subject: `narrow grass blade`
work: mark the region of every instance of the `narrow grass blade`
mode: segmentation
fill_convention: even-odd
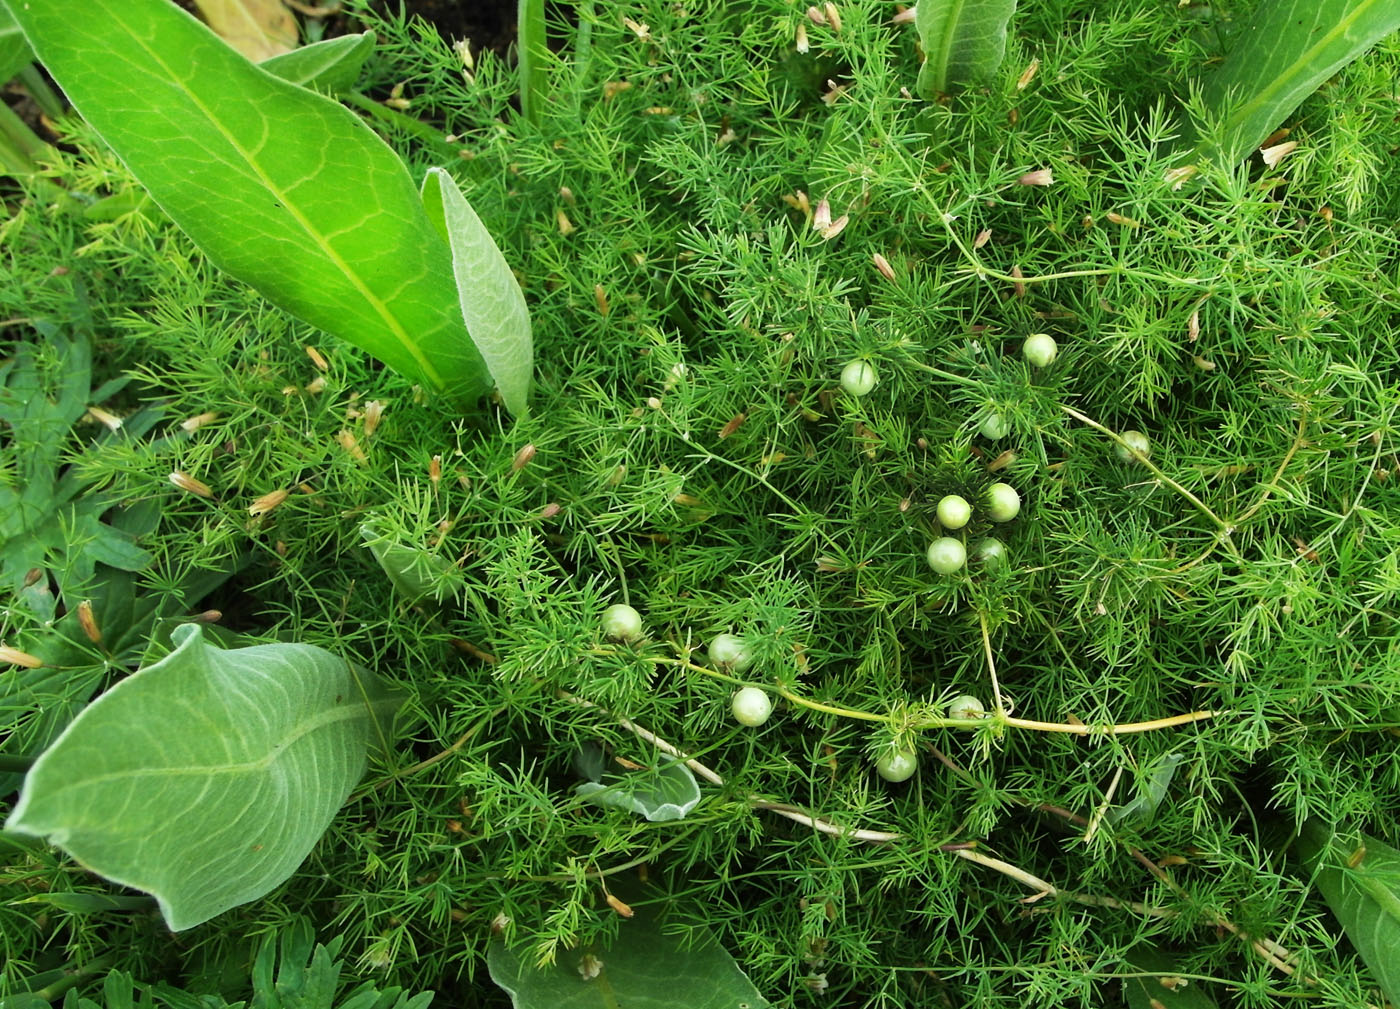
[[[345,107],[255,67],[168,0],[48,0],[9,6],[35,51],[91,126],[97,130],[166,212],[216,264],[288,311],[362,348],[414,381],[463,403],[486,391],[489,376],[456,311],[450,252],[429,222],[412,181],[399,158]]]
[[[545,7],[544,0],[519,0],[517,21],[518,43],[517,55],[521,94],[521,106],[525,119],[533,125],[538,126],[542,109],[548,91],[548,81],[544,68],[549,52],[546,38]]]
[[[1016,9],[1016,0],[922,0],[917,4],[915,21],[925,60],[918,77],[917,88],[922,97],[932,99],[951,93],[960,87],[990,78],[996,73],[1004,58],[1008,24]]]
[[[1221,67],[1205,83],[1204,99],[1215,116],[1213,140],[1197,147],[1197,159],[1216,157],[1222,165],[1232,165],[1246,157],[1329,77],[1351,62],[1386,35],[1400,29],[1400,4],[1393,0],[1278,0],[1258,4],[1246,25],[1239,32]]]

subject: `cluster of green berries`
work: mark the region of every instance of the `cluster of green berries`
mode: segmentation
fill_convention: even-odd
[[[734,673],[743,673],[753,665],[754,657],[752,649],[742,637],[723,632],[712,639],[708,648],[709,660],[718,668]],[[773,704],[768,692],[756,686],[745,686],[735,691],[731,699],[731,714],[739,724],[749,727],[762,726],[772,714]],[[605,610],[602,617],[602,630],[609,639],[629,644],[640,641],[643,636],[642,617],[636,609],[627,604],[614,604]],[[917,771],[918,761],[915,751],[889,748],[876,759],[876,772],[891,783],[905,781]],[[984,708],[978,698],[963,694],[948,705],[948,718],[970,721],[984,716]]]

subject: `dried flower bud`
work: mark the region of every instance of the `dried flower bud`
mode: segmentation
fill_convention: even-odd
[[[328,363],[318,350],[312,346],[308,345],[304,348],[308,356],[316,368],[324,372],[328,369]]]
[[[209,486],[181,471],[170,472],[168,479],[173,485],[182,490],[204,498],[213,498],[213,493]]]
[[[1173,191],[1179,191],[1189,179],[1198,173],[1199,169],[1194,165],[1188,165],[1167,170],[1164,174],[1164,181],[1168,183]]]
[[[1023,90],[1030,84],[1037,74],[1040,67],[1040,62],[1038,58],[1034,58],[1031,62],[1023,71],[1019,77],[1016,84],[1017,90]]]
[[[512,472],[517,472],[525,467],[532,461],[536,454],[536,446],[532,443],[528,443],[518,450],[513,459],[511,469]]]
[[[90,406],[87,411],[87,416],[93,420],[102,424],[110,430],[114,432],[120,429],[122,425],[122,419],[107,411],[97,406]]]
[[[838,10],[835,4],[831,0],[827,0],[823,5],[823,12],[828,23],[835,33],[840,34],[842,30],[842,25]]]
[[[305,387],[305,391],[309,394],[314,395],[318,394],[325,389],[326,381],[325,376],[317,376]]]
[[[595,302],[598,309],[599,313],[603,318],[607,318],[610,310],[609,301],[606,291],[601,284],[595,284],[594,290]]]
[[[22,666],[26,668],[39,668],[43,665],[43,661],[32,654],[0,644],[0,663],[5,663]]]
[[[188,418],[180,423],[180,427],[187,432],[192,433],[201,427],[217,419],[219,414],[212,411],[207,411]]]
[[[248,508],[249,515],[256,516],[262,515],[270,512],[284,502],[290,493],[283,488],[268,493],[255,500]]]
[[[1199,308],[1193,312],[1188,321],[1188,342],[1194,342],[1198,339],[1200,331],[1200,325]]]
[[[428,469],[428,476],[431,483],[435,486],[439,483],[441,476],[441,455],[434,455],[430,461]]]
[[[631,82],[623,80],[606,82],[603,86],[603,97],[605,101],[609,101],[622,92],[631,88],[632,86]]]
[[[635,915],[633,909],[627,904],[610,893],[605,898],[610,907],[621,916],[625,918],[631,918]]]
[[[99,644],[102,640],[102,635],[94,616],[91,600],[83,600],[78,605],[76,609],[77,620],[84,633],[92,643]]]
[[[900,9],[891,19],[890,23],[894,24],[911,23],[915,21],[917,15],[916,6],[909,7]]]
[[[821,229],[820,234],[823,241],[828,241],[839,235],[845,228],[849,222],[849,215],[843,214],[827,227]]]
[[[806,11],[807,18],[814,24],[818,26],[826,26],[827,22],[825,14],[815,6],[809,6]]]
[[[725,439],[736,432],[746,419],[746,413],[740,412],[731,418],[720,430],[717,437],[721,440]]]
[[[872,261],[881,275],[891,282],[895,282],[896,278],[895,274],[888,260],[881,254],[877,252],[872,254]]]
[[[1023,174],[1017,181],[1021,186],[1048,186],[1054,183],[1052,170],[1047,167]]]
[[[979,250],[985,246],[989,241],[992,235],[992,229],[988,228],[983,230],[978,233],[974,240],[973,245],[973,250]]]
[[[548,520],[558,515],[563,508],[558,502],[549,502],[539,513],[540,520]]]
[[[368,461],[353,432],[348,429],[342,429],[336,436],[336,440],[347,453],[357,462],[362,464]]]
[[[821,199],[818,203],[814,212],[811,223],[814,230],[821,231],[831,226],[831,213],[829,201],[825,199]]]
[[[559,195],[569,206],[576,206],[576,198],[570,187],[566,186],[561,186],[559,190]]]
[[[805,54],[809,52],[810,48],[807,31],[807,27],[805,22],[799,21],[796,27],[795,34],[795,43],[796,51],[800,54]]]
[[[1023,298],[1026,292],[1026,285],[1021,281],[1024,275],[1018,264],[1011,267],[1010,275],[1013,279],[1013,296],[1018,299]]]
[[[1298,141],[1288,141],[1260,149],[1260,155],[1265,165],[1270,168],[1275,167],[1298,147]]]
[[[364,434],[367,439],[373,436],[382,418],[385,403],[377,400],[367,402],[364,409]]]
[[[657,397],[653,396],[646,399],[646,405],[653,410],[659,410],[662,406],[662,401]]]
[[[44,570],[36,567],[31,569],[27,572],[22,584],[23,588],[28,589],[40,581],[44,576]]]
[[[1109,222],[1133,229],[1141,227],[1141,222],[1135,219],[1131,218],[1109,211],[1104,215]]]
[[[199,614],[195,619],[196,622],[203,623],[216,623],[222,619],[222,611],[215,609],[209,609]],[[285,553],[285,549],[281,552]]]

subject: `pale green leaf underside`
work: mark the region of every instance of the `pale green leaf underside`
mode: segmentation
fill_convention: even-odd
[[[113,881],[154,894],[171,929],[188,929],[230,908],[263,896],[288,878],[303,861],[363,773],[376,719],[391,717],[394,703],[332,653],[306,644],[272,644],[225,651],[206,642],[198,625],[187,624],[175,630],[176,651],[125,679],[85,709],[31,768],[6,829],[46,837],[89,869]]]
[[[528,310],[518,283],[503,255],[451,176],[442,168],[430,168],[423,182],[422,197],[427,214],[450,244],[458,295],[467,330],[492,375],[506,408],[517,417],[527,411],[532,371],[533,350],[531,325]]]
[[[1378,840],[1363,835],[1364,857],[1355,868],[1339,867],[1349,855],[1334,844],[1330,858],[1326,852],[1328,840],[1325,830],[1309,822],[1304,827],[1299,841],[1304,853],[1317,862],[1316,884],[1351,942],[1389,1000],[1400,1006],[1400,851]]]
[[[488,950],[488,966],[492,980],[509,994],[514,1009],[738,1009],[768,1009],[770,1003],[764,999],[726,951],[712,940],[695,949],[682,949],[680,941],[663,933],[641,908],[636,918],[622,922],[612,949],[562,949],[554,966],[540,968],[496,939]],[[602,964],[597,976],[585,981],[579,969],[585,956]]]
[[[439,602],[454,594],[460,582],[460,574],[447,560],[420,547],[410,546],[387,534],[371,523],[363,523],[360,528],[361,537],[396,589],[408,603],[415,603],[428,595]]]
[[[988,80],[996,74],[1004,58],[1008,24],[1016,9],[1016,0],[920,0],[916,7],[916,27],[925,59],[918,76],[917,89],[922,97],[933,99],[967,85]]]
[[[253,286],[278,306],[357,346],[425,387],[464,402],[489,389],[488,372],[468,337],[457,309],[449,249],[428,221],[408,173],[399,158],[347,108],[254,66],[169,0],[5,0],[36,53],[89,124],[97,130],[157,202],[217,266]]]
[[[1248,22],[1240,31],[1219,70],[1205,82],[1205,101],[1218,119],[1219,154],[1223,164],[1235,164],[1260,145],[1323,82],[1386,35],[1400,29],[1400,4],[1393,0],[1273,0],[1258,4]]]
[[[599,782],[585,782],[574,789],[579,796],[601,804],[637,813],[650,821],[661,822],[683,819],[698,803],[702,795],[692,773],[681,761],[671,761],[655,770],[631,771],[619,774],[605,773]]]
[[[371,32],[329,38],[261,61],[258,66],[291,83],[303,86],[313,86],[332,92],[348,90],[354,85],[365,62],[373,50],[375,35]]]

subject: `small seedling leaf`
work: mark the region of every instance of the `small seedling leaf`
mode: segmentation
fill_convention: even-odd
[[[389,718],[398,702],[382,693],[368,673],[354,669],[332,653],[310,645],[278,643],[224,651],[206,642],[201,625],[185,624],[174,631],[175,650],[160,661],[127,677],[83,711],[32,766],[5,829],[46,837],[94,873],[154,895],[170,929],[186,929],[265,894],[286,880],[305,858],[363,772],[376,721]]]
[[[1182,977],[1175,959],[1159,947],[1150,943],[1143,943],[1130,950],[1125,958],[1125,970],[1130,976],[1124,979],[1124,995],[1129,1009],[1217,1009],[1217,1004],[1197,981]]]
[[[673,1009],[769,1009],[769,1005],[724,949],[706,935],[686,949],[677,938],[663,934],[650,910],[634,903],[636,916],[621,923],[616,940],[608,948],[584,947],[561,951],[553,966],[536,967],[531,957],[494,939],[488,951],[488,966],[492,980],[509,994],[514,1009]]]
[[[671,760],[654,769],[631,770],[620,773],[605,770],[598,780],[577,785],[575,791],[579,796],[601,804],[630,811],[656,822],[678,820],[687,815],[701,799],[699,786],[689,768],[681,761]]]

